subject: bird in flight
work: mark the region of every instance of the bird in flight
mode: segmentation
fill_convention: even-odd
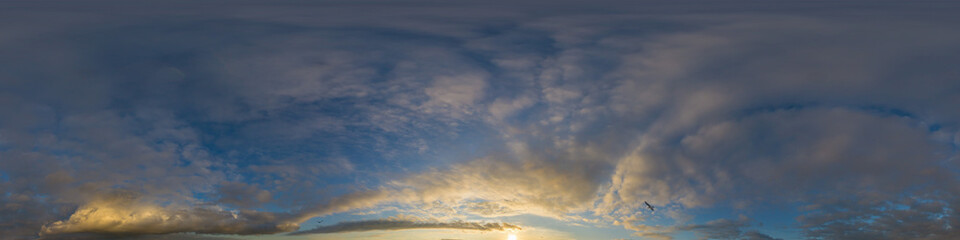
[[[318,224],[322,224],[323,220],[319,220],[321,221],[318,221]]]
[[[655,208],[651,205],[645,201],[644,200],[644,204],[652,211],[655,211]]]

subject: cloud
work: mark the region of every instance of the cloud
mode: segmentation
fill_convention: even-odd
[[[613,109],[626,117],[635,119],[652,118],[650,122],[638,121],[646,131],[637,138],[633,152],[620,160],[596,211],[601,215],[612,214],[622,219],[633,218],[641,200],[676,203],[686,207],[711,208],[717,205],[747,209],[755,205],[821,201],[814,196],[851,194],[861,198],[892,198],[914,187],[938,185],[934,191],[952,191],[955,182],[940,162],[954,145],[938,137],[944,129],[931,128],[930,121],[946,121],[955,126],[956,117],[941,118],[919,113],[941,106],[937,102],[917,99],[908,100],[914,90],[937,94],[945,93],[899,85],[903,79],[891,79],[877,72],[882,63],[914,54],[907,51],[877,49],[869,53],[856,50],[829,61],[844,61],[833,65],[801,64],[802,68],[786,61],[814,62],[820,57],[799,52],[818,53],[829,45],[799,45],[753,55],[743,55],[753,47],[740,46],[740,41],[785,44],[791,41],[781,37],[796,34],[851,40],[850,45],[855,45],[860,36],[821,35],[834,32],[839,28],[852,28],[882,34],[869,24],[826,27],[820,21],[807,18],[782,18],[777,25],[797,26],[786,32],[767,31],[762,24],[746,25],[733,21],[710,30],[663,35],[663,40],[636,39],[649,47],[634,55],[628,54],[618,75],[624,79],[613,92]],[[745,28],[767,33],[761,36],[729,35]],[[905,39],[886,38],[889,44],[920,47]],[[940,80],[951,78],[941,74],[938,80],[926,78],[933,85],[948,84]],[[925,106],[905,110],[883,105],[891,103],[896,106]],[[750,62],[769,54],[776,57],[768,61]],[[829,72],[841,75],[810,76],[811,72]],[[923,44],[947,47],[935,39]],[[703,75],[689,69],[713,69]],[[727,61],[745,61],[744,65],[721,63]],[[914,29],[921,35],[927,35],[929,29]],[[843,92],[833,92],[839,88],[851,89]],[[890,98],[905,98],[892,102]]]
[[[248,207],[261,205],[270,201],[272,197],[270,192],[245,183],[235,182],[231,182],[229,183],[221,183],[218,190],[220,197],[219,201],[226,204],[233,204],[239,206]]]
[[[201,191],[225,176],[222,172],[210,172],[209,168],[219,166],[206,150],[198,147],[196,132],[185,128],[181,122],[172,119],[162,111],[144,110],[124,116],[104,111],[78,113],[49,122],[45,120],[33,123],[41,134],[25,134],[24,129],[5,129],[10,143],[0,154],[7,160],[0,163],[3,177],[0,184],[7,196],[0,200],[4,206],[3,222],[12,224],[4,226],[4,236],[36,236],[44,225],[66,218],[79,207],[92,204],[117,189],[137,193],[150,193],[151,200],[182,203],[193,197],[187,196],[192,191]],[[49,124],[61,126],[56,134],[49,132]],[[23,144],[33,141],[38,141],[37,150]],[[182,164],[185,158],[192,163],[188,165]],[[139,134],[128,132],[136,128]]]
[[[636,231],[633,235],[645,238],[656,239],[674,239],[673,235],[682,232],[694,232],[699,239],[747,239],[751,240],[756,239],[778,239],[762,233],[757,230],[748,230],[748,228],[758,227],[758,222],[749,218],[744,215],[740,215],[737,219],[718,219],[699,224],[687,224],[671,226],[654,226],[639,224],[631,220],[624,222],[618,222],[617,225],[621,225],[628,229]]]
[[[700,235],[700,239],[738,239],[743,233],[741,228],[749,225],[748,219],[742,218],[738,220],[723,219],[710,221],[704,224],[692,225],[687,225],[678,227],[678,230],[685,231],[692,231],[697,233]]]
[[[811,213],[798,217],[798,221],[803,227],[805,236],[813,238],[832,239],[869,239],[873,238],[918,239],[922,238],[933,239],[952,239],[960,235],[952,226],[958,222],[958,214],[952,206],[958,202],[953,197],[939,194],[914,194],[910,197],[890,198],[869,198],[855,199],[845,198],[823,199],[819,205],[811,206]]]
[[[562,169],[537,159],[524,159],[520,162],[503,159],[486,158],[452,166],[448,169],[438,169],[417,174],[396,180],[381,188],[355,192],[334,199],[325,204],[317,205],[300,213],[298,218],[302,221],[312,217],[361,209],[365,209],[388,204],[399,204],[405,208],[443,210],[434,212],[427,210],[424,214],[437,214],[433,217],[464,216],[468,214],[485,217],[513,216],[525,214],[531,214],[561,219],[568,218],[568,213],[580,211],[589,207],[597,188],[594,175],[602,173],[598,170],[586,168]]]
[[[684,231],[692,231],[698,234],[701,239],[743,239],[747,240],[762,239],[777,239],[768,235],[752,230],[744,232],[743,228],[749,227],[754,225],[753,220],[741,215],[739,219],[735,220],[727,219],[720,219],[707,222],[703,224],[699,224],[685,225],[677,227],[677,230]]]
[[[237,238],[207,235],[191,234],[175,234],[153,235],[127,235],[105,234],[81,233],[74,234],[63,234],[43,236],[37,239],[44,240],[96,240],[100,239],[109,240],[153,240],[172,239],[195,240],[236,240]]]
[[[448,111],[457,111],[452,114],[458,116],[464,113],[469,113],[473,110],[463,108],[472,106],[484,96],[484,91],[486,87],[486,81],[484,76],[480,75],[468,75],[464,76],[441,76],[436,78],[430,87],[424,89],[425,94],[430,97],[430,100],[424,104],[428,113],[435,111],[434,109],[438,109]]]
[[[404,200],[427,203],[437,201],[455,205],[466,204],[472,205],[475,214],[492,213],[491,217],[503,213],[514,215],[525,213],[556,217],[585,207],[590,202],[597,187],[591,175],[600,172],[591,172],[591,169],[562,169],[552,164],[534,159],[523,159],[519,162],[490,158],[485,158],[454,166],[450,168],[422,173],[394,182],[407,196]],[[480,200],[480,204],[469,204],[468,200]]]
[[[2,10],[0,84],[0,211],[0,235],[27,239],[43,231],[49,237],[96,233],[125,235],[176,233],[261,234],[291,231],[311,217],[389,206],[427,216],[488,218],[529,214],[570,221],[580,219],[621,226],[644,237],[667,238],[679,229],[732,238],[770,238],[733,219],[691,224],[682,212],[719,208],[750,214],[754,207],[785,208],[804,204],[797,222],[806,236],[829,238],[873,238],[882,233],[901,238],[954,238],[957,212],[957,153],[960,125],[957,64],[960,38],[950,7],[903,3],[869,7],[851,15],[844,2],[826,6],[803,3],[767,6],[731,2],[700,7],[659,3],[621,4],[611,8],[564,3],[559,7],[525,4],[503,10],[502,3],[462,3],[442,6],[353,4],[206,6],[182,7],[181,3],[119,4],[66,11],[19,1],[25,7]],[[644,200],[674,212],[658,216],[639,213]],[[422,223],[373,220],[343,227]],[[136,197],[117,197],[115,191],[128,192]],[[257,211],[267,205],[277,213]]]
[[[499,120],[503,120],[511,115],[515,114],[523,109],[531,106],[534,102],[531,98],[527,97],[521,97],[521,98],[509,100],[503,99],[498,99],[491,104],[488,108],[490,113],[495,119]]]
[[[40,232],[43,236],[76,233],[89,233],[119,235],[161,234],[178,233],[239,234],[266,234],[292,231],[299,228],[299,224],[285,219],[283,214],[277,214],[244,210],[245,211],[228,211],[212,208],[181,207],[175,206],[159,206],[143,200],[136,193],[124,192],[117,192],[103,198],[92,201],[82,206],[73,213],[68,219],[45,224]]]
[[[752,240],[783,240],[781,239],[772,237],[766,234],[761,233],[757,231],[748,231],[743,234],[743,238],[741,239]]]
[[[938,144],[926,134],[926,128],[910,126],[909,120],[893,116],[878,116],[865,112],[836,109],[805,109],[801,110],[784,110],[744,117],[735,122],[723,122],[703,127],[695,133],[682,137],[678,148],[641,150],[633,156],[622,161],[614,186],[632,193],[643,194],[657,202],[678,201],[689,206],[706,205],[718,200],[736,198],[733,194],[746,194],[750,196],[768,196],[799,197],[816,190],[848,191],[869,185],[880,191],[892,193],[903,191],[908,187],[950,175],[937,169],[936,155]],[[682,169],[691,177],[698,177],[699,184],[686,186],[678,182],[670,182],[672,177],[687,179],[683,174],[674,174]],[[931,178],[913,180],[888,177],[888,176],[925,174]],[[793,183],[791,189],[778,188],[788,183]],[[902,159],[924,159],[924,161],[907,162]],[[758,138],[766,139],[764,143],[751,142]],[[738,189],[742,186],[751,186],[750,189]],[[635,198],[623,198],[627,203]],[[662,150],[677,152],[658,152]],[[877,164],[885,166],[878,169]]]
[[[521,230],[519,226],[507,223],[492,223],[470,222],[458,221],[448,222],[426,221],[423,219],[402,216],[383,219],[345,222],[341,222],[333,225],[325,226],[321,226],[314,229],[294,232],[290,235],[301,235],[365,231],[384,230],[426,229],[452,229],[461,230],[494,231]]]

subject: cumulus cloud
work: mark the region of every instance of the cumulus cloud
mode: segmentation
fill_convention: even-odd
[[[264,234],[293,231],[299,228],[299,223],[287,221],[284,215],[246,210],[240,211],[229,211],[213,208],[207,208],[168,206],[160,206],[144,201],[135,193],[120,192],[111,194],[106,197],[92,201],[80,207],[65,220],[45,224],[39,234],[44,235],[53,235],[77,233],[89,233],[119,235],[161,234],[190,232],[195,233],[234,234]]]
[[[343,222],[327,226],[321,226],[313,229],[295,232],[290,235],[322,234],[327,233],[356,232],[361,231],[388,230],[421,229],[452,229],[461,230],[494,231],[522,230],[522,227],[507,223],[493,223],[471,222],[460,221],[446,222],[430,221],[414,217],[404,216],[390,217],[392,218],[359,221]]]

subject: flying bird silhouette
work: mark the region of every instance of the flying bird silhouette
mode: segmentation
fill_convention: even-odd
[[[644,200],[644,204],[652,211],[655,211],[655,208],[651,205],[645,201]]]

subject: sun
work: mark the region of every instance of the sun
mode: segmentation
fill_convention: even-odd
[[[517,236],[514,234],[509,234],[507,240],[517,240]]]

